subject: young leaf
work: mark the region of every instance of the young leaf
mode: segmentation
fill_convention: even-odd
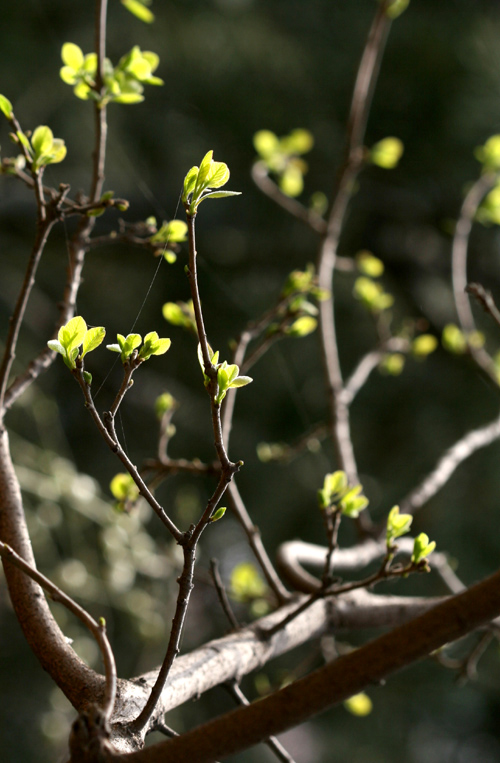
[[[344,701],[344,707],[352,714],[359,717],[363,717],[369,715],[373,708],[373,704],[369,696],[366,693],[362,692],[351,697]]]
[[[402,141],[394,137],[387,137],[374,145],[371,150],[370,155],[371,161],[375,164],[385,169],[391,169],[396,167],[403,153],[404,149]]]
[[[67,354],[64,348],[58,340],[49,340],[47,343],[48,347],[52,350],[62,355],[63,355]]]
[[[167,338],[159,338],[157,332],[150,332],[145,336],[143,345],[139,352],[139,357],[143,360],[147,360],[153,355],[161,355],[167,352],[171,344],[171,340]]]
[[[135,501],[139,495],[139,489],[130,474],[126,473],[117,473],[110,483],[110,490],[113,496],[122,504],[126,501]]]
[[[213,150],[209,150],[201,161],[197,177],[196,184],[194,191],[194,195],[197,197],[206,186],[206,181],[208,177],[213,159]]]
[[[247,385],[253,381],[253,378],[252,378],[248,376],[238,376],[228,385],[232,388],[240,388]]]
[[[188,172],[185,177],[183,187],[182,202],[186,203],[189,195],[192,193],[196,184],[196,181],[200,167],[194,166]]]
[[[224,185],[228,182],[230,175],[229,169],[225,163],[213,161],[207,177],[208,187],[213,188],[218,188]]]
[[[87,330],[87,326],[84,320],[81,316],[76,316],[65,325],[60,328],[57,338],[68,354],[75,348],[79,347],[82,342]]]
[[[317,328],[317,320],[310,316],[303,316],[295,320],[293,324],[286,329],[286,334],[292,337],[300,338],[311,334]]]
[[[96,349],[102,342],[105,336],[106,331],[104,327],[95,327],[88,330],[85,335],[83,341],[81,357],[83,358],[87,353],[92,351]]]
[[[416,358],[423,358],[435,351],[438,345],[438,341],[436,337],[430,334],[421,334],[413,340],[411,349],[413,354]]]
[[[210,522],[215,522],[222,518],[226,512],[226,507],[219,507],[215,512],[210,518]]]
[[[84,56],[82,51],[78,45],[69,42],[62,45],[61,57],[64,64],[68,67],[74,70],[78,70],[82,68],[84,64]]]
[[[411,561],[415,564],[419,564],[424,559],[428,557],[434,550],[436,546],[436,541],[429,542],[429,538],[427,534],[421,533],[414,539],[414,546]]]
[[[369,251],[363,250],[356,255],[356,263],[358,270],[368,277],[375,278],[381,276],[384,271],[384,266],[383,262]]]
[[[5,115],[7,119],[12,119],[13,113],[13,108],[11,103],[4,95],[0,95],[0,111]]]
[[[202,196],[197,205],[206,199],[213,198],[224,198],[232,196],[241,195],[241,192],[223,191],[214,192],[208,193]]]
[[[413,516],[409,514],[399,514],[399,506],[395,505],[391,510],[388,516],[387,523],[387,532],[386,534],[387,546],[390,546],[392,540],[405,534],[409,531],[413,520]]]

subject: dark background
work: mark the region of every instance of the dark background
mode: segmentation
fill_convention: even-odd
[[[309,129],[315,138],[303,200],[317,190],[330,194],[344,141],[344,128],[357,65],[376,4],[371,0],[348,3],[326,0],[155,0],[156,24],[142,25],[113,0],[109,12],[108,54],[114,63],[135,44],[158,53],[164,88],[146,88],[146,102],[135,106],[110,105],[106,188],[132,201],[126,220],[175,217],[183,176],[210,149],[232,169],[229,187],[243,196],[202,206],[198,223],[200,284],[210,342],[225,354],[228,342],[275,300],[287,273],[316,260],[318,243],[314,234],[262,196],[250,181],[254,132],[267,127],[282,136],[297,126]],[[391,134],[402,139],[406,153],[395,171],[367,168],[351,205],[339,251],[348,257],[367,247],[385,262],[385,288],[395,295],[394,322],[424,315],[436,334],[455,317],[450,288],[450,232],[467,186],[480,172],[472,150],[500,129],[500,10],[496,2],[412,0],[409,10],[393,25],[367,130],[367,146]],[[13,442],[39,565],[110,623],[120,675],[131,676],[161,660],[175,584],[175,551],[145,511],[137,518],[116,518],[109,506],[108,483],[118,468],[86,415],[79,391],[62,363],[56,363],[10,414]],[[489,649],[475,683],[459,688],[454,675],[428,660],[368,692],[375,705],[369,718],[355,718],[341,707],[289,733],[286,743],[297,761],[392,763],[403,758],[411,763],[493,763],[500,760],[498,648]],[[144,251],[115,246],[90,253],[77,309],[91,325],[106,325],[110,341],[119,333],[156,331],[173,339],[171,351],[142,369],[124,405],[120,423],[130,455],[137,464],[154,452],[157,425],[151,408],[156,396],[167,388],[180,402],[171,455],[212,459],[209,413],[191,338],[162,321],[163,302],[188,299],[184,249],[175,265],[162,264],[153,283],[158,262]],[[497,416],[498,394],[467,361],[439,350],[424,364],[410,361],[399,378],[374,373],[352,407],[353,436],[362,480],[375,518],[380,519],[431,469],[443,451],[469,430]],[[277,345],[253,370],[254,384],[239,392],[230,457],[246,461],[238,485],[271,553],[281,541],[295,537],[322,543],[323,532],[314,494],[333,465],[331,447],[302,455],[292,466],[260,464],[255,451],[259,441],[291,441],[327,414],[317,335]],[[0,91],[10,98],[24,130],[46,123],[68,144],[68,159],[46,171],[47,183],[71,182],[73,192],[88,187],[93,123],[90,104],[75,99],[58,77],[61,43],[71,41],[92,50],[93,12],[90,3],[33,0],[1,9]],[[0,742],[5,763],[64,760],[64,739],[72,713],[25,646],[2,585],[0,589]],[[426,532],[459,562],[458,573],[469,584],[498,567],[499,445],[476,453],[417,517],[414,529]],[[0,184],[0,317],[5,328],[34,235],[33,200],[22,184],[5,177]],[[226,627],[204,578],[211,554],[219,556],[226,577],[236,562],[251,558],[238,528],[228,516],[204,540],[183,649],[222,634]],[[70,222],[53,233],[41,266],[18,352],[19,370],[50,338],[63,279]],[[352,297],[353,276],[339,274],[336,280],[340,351],[346,375],[376,340],[371,320]],[[471,236],[470,275],[499,295],[498,229],[477,227]],[[166,507],[187,525],[208,497],[213,483],[175,478],[159,494]],[[113,357],[101,349],[90,360],[101,409],[110,403],[121,377]],[[180,731],[231,705],[221,689],[202,700],[166,719]],[[295,668],[299,673],[321,662],[317,645],[309,664],[306,649],[264,669],[273,686]],[[98,666],[92,642],[63,614],[56,613],[82,655]],[[395,592],[443,593],[432,576],[391,587]],[[493,354],[499,346],[498,335],[485,316],[476,315]],[[268,759],[260,747],[234,758],[241,762]],[[3,156],[14,155],[5,122],[0,133]],[[113,213],[97,222],[101,233],[117,225]],[[372,634],[345,634],[345,642],[356,643]],[[354,539],[347,528],[341,542]],[[245,688],[255,696],[251,678]]]

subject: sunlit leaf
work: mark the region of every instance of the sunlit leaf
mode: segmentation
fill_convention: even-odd
[[[13,108],[11,102],[4,95],[0,95],[0,111],[8,118],[6,119],[11,119],[13,115]]]
[[[64,64],[75,71],[83,67],[84,61],[84,56],[80,47],[73,43],[68,42],[62,46],[61,57]]]

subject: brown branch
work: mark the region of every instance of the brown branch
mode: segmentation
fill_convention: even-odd
[[[69,256],[68,275],[64,291],[59,320],[52,338],[57,338],[57,333],[60,327],[73,317],[78,290],[81,282],[81,276],[90,235],[95,225],[96,218],[83,216],[69,243]],[[55,358],[55,353],[45,347],[30,364],[24,373],[13,381],[6,393],[6,373],[0,370],[0,411],[5,397],[5,410],[11,407],[15,401],[39,375],[49,367]],[[101,195],[104,178],[107,130],[106,107],[101,107],[96,101],[94,105],[95,139],[93,155],[93,168],[90,192],[90,204],[97,202]],[[103,85],[107,0],[97,0],[96,7],[95,45],[98,61],[97,82]],[[38,193],[44,193],[44,186],[38,188]],[[35,190],[37,185],[34,180]]]
[[[291,595],[286,589],[280,579],[268,555],[263,543],[259,529],[253,523],[248,513],[237,487],[236,482],[233,481],[229,486],[228,494],[229,502],[233,512],[245,531],[249,544],[252,549],[265,577],[268,584],[275,595],[279,603],[283,603],[290,600]]]
[[[264,741],[264,742],[279,761],[283,763],[294,763],[294,759],[290,755],[277,739],[276,737],[270,737],[270,738]],[[250,702],[242,691],[241,688],[236,681],[225,683],[224,687],[240,706],[249,706]]]
[[[327,665],[277,692],[250,705],[232,711],[176,738],[130,755],[126,763],[163,763],[168,756],[180,763],[208,763],[216,758],[234,754],[302,722],[360,692],[369,684],[380,682],[396,672],[425,657],[445,644],[455,640],[480,627],[500,614],[500,572],[497,573],[466,591],[441,603],[422,615]],[[125,762],[125,756],[116,756],[113,760]]]
[[[42,665],[78,711],[101,699],[105,690],[104,678],[88,667],[74,652],[57,624],[37,583],[11,565],[4,563],[5,575],[13,607],[28,644]],[[12,464],[7,433],[0,428],[0,538],[20,555],[32,567],[36,567],[24,514],[19,484]]]
[[[235,616],[219,571],[218,563],[217,559],[214,558],[210,560],[210,571],[220,604],[233,630],[238,630],[240,626]]]
[[[500,312],[497,307],[490,291],[486,290],[480,283],[468,283],[466,287],[466,293],[473,295],[486,312],[491,316],[498,326],[500,326]]]
[[[74,376],[79,384],[85,399],[85,405],[105,442],[121,461],[133,479],[139,490],[140,495],[146,500],[177,542],[184,536],[168,516],[163,508],[154,497],[141,476],[137,468],[131,461],[123,450],[114,430],[113,417],[108,413],[105,424],[97,412],[92,396],[90,386],[85,380],[83,374],[83,366],[81,362],[73,372]]]
[[[80,606],[47,578],[35,569],[23,559],[8,545],[0,541],[0,556],[15,566],[46,590],[52,600],[60,603],[76,616],[93,635],[101,652],[106,674],[106,685],[102,708],[105,718],[109,720],[113,711],[116,695],[117,681],[115,660],[107,636],[104,622],[97,622]]]
[[[56,220],[45,221],[38,218],[37,225],[37,232],[23,281],[10,322],[2,362],[0,366],[0,419],[5,414],[5,399],[9,376],[16,354],[16,348],[20,330],[30,295],[33,288],[37,269],[50,232]]]
[[[284,194],[280,189],[269,177],[267,168],[264,162],[258,161],[252,166],[251,175],[255,183],[261,191],[276,203],[292,215],[303,222],[314,231],[322,235],[326,234],[327,228],[327,223],[320,215],[306,207],[298,201]]]

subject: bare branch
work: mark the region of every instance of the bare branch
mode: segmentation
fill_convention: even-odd
[[[472,226],[478,207],[486,193],[491,189],[498,179],[497,174],[489,172],[481,176],[472,186],[465,197],[455,229],[452,248],[452,282],[454,299],[460,326],[465,336],[470,354],[479,367],[498,385],[498,374],[492,358],[484,348],[475,346],[469,340],[470,333],[477,331],[467,291],[467,258],[469,239]]]
[[[52,600],[59,602],[75,615],[92,634],[97,642],[102,655],[106,676],[106,686],[102,709],[107,720],[111,717],[115,703],[117,678],[114,656],[107,637],[104,622],[97,622],[79,605],[48,579],[25,561],[8,545],[0,541],[0,556],[15,566],[46,590]]]
[[[5,409],[4,402],[10,373],[16,354],[16,346],[20,330],[30,295],[35,282],[35,276],[47,239],[55,221],[42,221],[39,217],[37,225],[37,231],[34,243],[24,278],[10,322],[8,334],[6,339],[4,353],[0,369],[0,418],[4,415]]]
[[[371,373],[380,363],[387,353],[396,352],[408,352],[409,348],[409,342],[405,339],[398,337],[392,337],[381,347],[366,354],[361,360],[347,381],[341,394],[343,401],[346,405],[350,405],[357,394],[367,381]]]
[[[339,240],[354,182],[362,166],[363,160],[363,140],[373,93],[377,79],[385,43],[390,26],[390,20],[386,13],[386,3],[381,3],[377,9],[359,67],[353,94],[347,132],[347,137],[344,162],[340,170],[328,221],[327,232],[322,241],[318,258],[318,275],[319,287],[330,293],[330,298],[320,302],[319,309],[321,344],[329,397],[331,421],[331,431],[339,467],[346,472],[351,483],[359,482],[350,431],[348,407],[342,398],[343,382],[337,345],[332,288],[332,283]],[[370,519],[364,511],[362,522],[366,530]]]
[[[496,306],[493,298],[491,292],[486,290],[481,284],[475,283],[468,283],[466,287],[466,292],[473,295],[487,313],[489,313],[498,326],[500,326],[500,312]]]
[[[400,502],[401,511],[405,513],[412,513],[421,507],[437,493],[447,482],[457,467],[479,449],[488,445],[500,438],[500,416],[486,426],[478,428],[469,432],[446,451],[430,474]]]
[[[361,691],[369,684],[380,681],[429,654],[445,644],[455,640],[476,629],[500,614],[500,571],[459,595],[449,598],[418,617],[330,663],[288,686],[248,706],[236,709],[174,739],[129,756],[130,763],[161,763],[170,755],[178,763],[208,763],[218,757],[228,756],[298,724]],[[125,760],[124,756],[116,756],[115,761]]]
[[[84,396],[86,406],[100,433],[106,443],[117,456],[131,475],[141,494],[149,504],[178,543],[183,537],[181,532],[167,515],[163,508],[154,497],[141,476],[137,468],[128,457],[121,446],[114,430],[113,418],[109,413],[106,419],[107,427],[96,410],[93,400],[90,386],[84,379],[82,366],[75,369],[73,374],[79,384]]]
[[[263,162],[257,161],[252,167],[251,175],[254,181],[260,190],[280,206],[292,215],[303,222],[316,232],[322,235],[326,234],[327,228],[327,223],[320,215],[304,206],[298,201],[284,194],[276,184],[269,178],[266,166]]]
[[[45,597],[41,593],[39,585],[13,566],[6,563],[4,569],[13,607],[28,643],[41,664],[68,698],[75,708],[80,709],[101,700],[105,690],[105,679],[93,671],[78,657],[67,641],[53,617]],[[20,490],[11,459],[7,433],[0,428],[0,537],[32,567],[36,567],[24,514]]]
[[[283,603],[289,600],[291,595],[286,589],[278,576],[262,542],[260,531],[253,523],[247,511],[237,487],[236,482],[233,481],[229,486],[228,495],[231,507],[238,520],[246,533],[249,544],[253,551],[260,565],[267,582],[271,589],[274,593],[279,603]]]
[[[220,604],[233,630],[238,630],[240,626],[235,616],[232,608],[224,585],[219,572],[218,561],[214,558],[210,560],[210,571]]]

